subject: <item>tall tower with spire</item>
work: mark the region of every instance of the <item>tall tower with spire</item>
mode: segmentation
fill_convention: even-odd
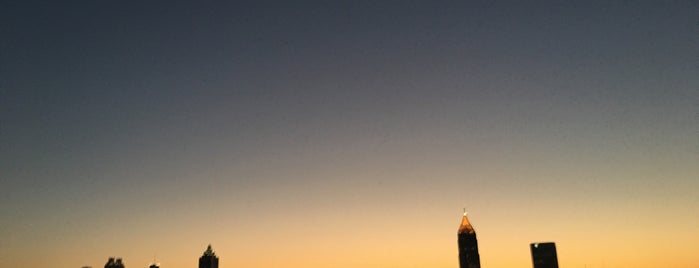
[[[218,268],[218,257],[217,257],[212,249],[211,245],[208,245],[208,246],[202,257],[200,257],[199,262],[199,268]]]
[[[475,230],[474,230],[467,217],[467,212],[464,211],[462,221],[458,230],[458,242],[459,256],[460,268],[480,268],[480,261],[476,236]]]

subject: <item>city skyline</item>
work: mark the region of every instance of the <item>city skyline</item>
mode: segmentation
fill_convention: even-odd
[[[100,267],[109,256],[123,257],[128,267],[147,267],[155,254],[164,268],[193,268],[205,245],[213,244],[224,268],[353,268],[458,267],[454,233],[463,206],[477,229],[480,265],[484,268],[531,268],[530,242],[555,240],[560,268],[697,268],[699,241],[699,141],[697,56],[699,52],[699,1],[239,1],[208,3],[176,1],[53,1],[41,2],[0,0],[0,267]]]
[[[462,219],[457,231],[458,260],[460,268],[480,268],[480,260],[475,229],[467,218],[467,210],[464,208]],[[558,261],[556,255],[555,243],[551,242],[539,242],[529,244],[532,256],[533,268],[558,268]],[[198,268],[219,268],[219,259],[210,243],[199,259]],[[121,258],[110,257],[104,267],[107,268],[125,268]],[[159,268],[159,264],[154,256],[153,261],[148,268]],[[85,268],[90,266],[82,266]]]

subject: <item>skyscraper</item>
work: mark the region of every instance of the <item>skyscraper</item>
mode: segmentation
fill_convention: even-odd
[[[199,262],[199,268],[218,268],[218,257],[216,257],[214,252],[212,249],[211,245],[208,245],[208,246],[202,257],[200,257]]]
[[[459,256],[460,268],[480,268],[480,261],[477,242],[476,235],[475,231],[468,220],[466,211],[464,213],[461,224],[458,230],[458,240]]]
[[[531,253],[532,253],[533,268],[558,268],[557,255],[555,243],[551,242],[544,243],[534,243],[530,244]]]

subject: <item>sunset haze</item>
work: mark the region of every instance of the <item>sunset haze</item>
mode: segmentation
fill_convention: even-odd
[[[145,268],[156,258],[162,268],[194,268],[210,243],[222,268],[459,268],[457,237],[464,207],[477,237],[482,268],[532,268],[529,244],[542,241],[555,242],[561,268],[699,268],[699,4],[695,1],[505,1],[389,1],[235,2],[3,1],[0,5],[0,267],[102,268],[110,256],[122,258],[126,268]]]

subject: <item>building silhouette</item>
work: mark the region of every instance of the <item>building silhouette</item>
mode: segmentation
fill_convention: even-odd
[[[547,242],[545,243],[534,243],[530,244],[531,254],[532,254],[533,268],[558,268],[557,254],[556,249],[555,243],[551,242]]]
[[[124,265],[121,258],[118,258],[110,257],[104,267],[105,268],[124,268]]]
[[[154,254],[153,261],[149,267],[150,268],[158,268],[160,267],[160,263],[158,263],[155,255]]]
[[[475,231],[472,226],[468,220],[466,211],[464,213],[461,224],[458,230],[458,240],[459,258],[460,268],[480,268],[480,261],[477,242],[476,235]]]
[[[202,257],[200,257],[199,262],[199,268],[218,268],[218,256],[217,258],[210,244],[208,246]]]

